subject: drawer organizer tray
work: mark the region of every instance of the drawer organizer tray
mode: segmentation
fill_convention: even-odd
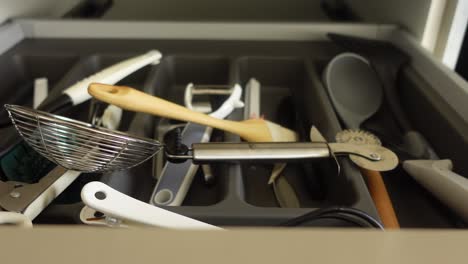
[[[151,49],[158,49],[164,56],[159,64],[146,67],[120,81],[117,85],[127,85],[183,105],[184,89],[188,83],[220,85],[232,85],[237,83],[244,87],[251,77],[257,79],[261,85],[261,112],[266,118],[298,132],[302,141],[308,141],[309,129],[315,125],[329,141],[334,141],[335,134],[341,130],[341,124],[334,111],[320,77],[325,63],[342,50],[328,41],[291,42],[251,41],[120,40],[118,46],[111,40],[25,39],[0,57],[0,79],[4,85],[0,89],[1,102],[31,105],[31,84],[36,77],[48,77],[51,95],[58,94],[68,86],[85,77],[116,62]],[[214,181],[207,183],[199,169],[181,206],[164,206],[169,210],[216,225],[231,226],[273,226],[292,218],[319,208],[334,206],[348,206],[362,210],[379,219],[363,178],[356,167],[346,159],[340,159],[341,171],[337,176],[333,160],[313,161],[288,165],[284,175],[296,191],[302,208],[279,208],[271,187],[267,184],[272,166],[263,164],[215,164],[213,168]],[[150,160],[137,167],[128,170],[102,174],[82,175],[62,196],[69,195],[68,204],[52,204],[36,219],[36,223],[77,223],[77,213],[81,204],[77,194],[83,183],[92,179],[98,179],[118,190],[142,201],[149,202],[156,182],[154,162]],[[402,227],[453,227],[456,223],[456,218],[400,169],[384,175]],[[440,134],[444,133],[456,135],[450,141],[455,144],[464,139],[449,125],[442,127],[440,132],[434,133],[427,127],[432,121],[445,122],[444,117],[438,116],[438,107],[433,104],[431,95],[427,95],[428,85],[410,66],[400,76],[402,102],[416,128],[424,134],[441,154],[447,154],[451,151],[440,140]],[[125,111],[119,130],[143,136],[157,138],[157,127],[162,120],[157,117]],[[87,120],[90,105],[88,101],[76,107],[64,115],[81,120]],[[215,130],[212,137],[216,141],[239,142],[240,137]],[[317,226],[341,226],[346,224],[337,220],[322,220],[312,223]],[[227,118],[233,120],[243,120],[243,109],[237,109]],[[456,160],[468,151],[458,148],[453,159],[466,172],[464,165]],[[424,108],[426,114],[422,118],[420,110],[410,106],[411,100]]]

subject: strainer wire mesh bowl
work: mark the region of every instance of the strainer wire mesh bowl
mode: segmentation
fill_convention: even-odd
[[[4,105],[17,131],[32,148],[51,161],[70,170],[74,170],[84,172],[98,172],[127,169],[135,166],[147,160],[157,153],[162,148],[162,144],[155,140],[131,135],[121,132],[99,127],[83,122],[17,105]]]

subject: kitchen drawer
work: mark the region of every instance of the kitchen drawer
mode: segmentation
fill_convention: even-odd
[[[325,38],[327,32],[341,33],[390,41],[410,55],[413,60],[399,76],[399,93],[403,106],[415,128],[426,136],[441,157],[453,159],[456,173],[468,176],[468,168],[464,159],[468,154],[468,108],[465,103],[468,98],[466,83],[433,59],[409,36],[395,27],[386,25],[316,24],[182,23],[20,20],[15,20],[0,29],[0,39],[8,33],[9,41],[5,43],[0,60],[13,65],[19,62],[8,62],[12,58],[25,58],[23,67],[32,67],[32,73],[23,77],[22,83],[26,83],[40,73],[33,73],[59,64],[64,66],[43,74],[52,74],[53,92],[59,92],[72,83],[119,60],[152,49],[160,50],[164,57],[159,65],[149,67],[123,80],[119,84],[132,86],[154,95],[182,104],[183,89],[188,82],[203,84],[239,84],[244,87],[250,78],[257,78],[262,85],[262,112],[269,119],[296,130],[303,141],[307,141],[309,129],[314,124],[330,142],[342,126],[334,111],[321,81],[322,72],[326,62],[343,50]],[[237,226],[272,226],[315,209],[330,206],[352,206],[378,218],[364,180],[355,166],[343,158],[341,174],[336,175],[331,164],[312,164],[312,171],[302,166],[288,166],[285,175],[298,192],[302,208],[279,208],[269,187],[265,183],[268,178],[269,167],[262,165],[241,165],[223,164],[215,167],[215,182],[207,185],[203,182],[203,175],[197,174],[182,206],[163,208],[216,225]],[[460,219],[400,169],[383,175],[402,227],[456,228],[463,225]],[[137,199],[148,202],[155,184],[152,161],[126,171],[93,176]],[[136,114],[125,111],[123,125],[118,129],[149,137],[157,137],[153,132],[161,119],[142,114]],[[70,223],[76,215],[77,204],[67,205],[51,205],[36,219],[38,223]],[[237,136],[214,130],[219,141],[240,141]],[[3,75],[0,79],[17,87],[14,75]],[[236,110],[228,119],[242,120],[242,111]],[[315,177],[316,189],[304,188],[311,177]],[[317,224],[317,226],[342,226],[338,221]],[[76,115],[77,110],[69,115],[85,121],[86,114]],[[135,123],[136,115],[143,115],[144,122]],[[77,191],[86,181],[82,180],[75,183]],[[86,113],[88,106],[83,104],[79,113]],[[78,191],[71,201],[79,203]]]

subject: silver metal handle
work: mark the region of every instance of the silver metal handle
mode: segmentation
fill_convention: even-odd
[[[282,143],[210,143],[192,144],[192,157],[194,162],[204,163],[206,161],[212,162],[221,161],[246,161],[250,160],[267,162],[272,161],[284,161],[299,160],[315,158],[325,158],[330,157],[330,153],[328,145],[325,143],[292,143],[288,142]]]
[[[307,159],[327,158],[333,156],[352,155],[351,160],[359,166],[370,170],[381,171],[387,171],[395,168],[398,164],[398,157],[391,151],[383,147],[376,145],[360,145],[345,143],[337,143],[313,142],[309,143],[299,142],[276,142],[272,143],[198,143],[192,145],[192,149],[186,154],[179,155],[166,152],[166,157],[174,161],[192,159],[194,163],[200,163],[225,162],[231,161],[238,162],[262,162],[275,163],[295,161],[300,161]]]

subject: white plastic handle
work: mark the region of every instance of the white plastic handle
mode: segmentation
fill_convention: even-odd
[[[104,111],[101,120],[101,124],[99,124],[109,129],[116,130],[118,129],[123,114],[123,110],[122,109],[118,107],[113,105],[109,105]]]
[[[72,183],[76,180],[81,173],[77,171],[68,170],[51,185],[46,189],[26,208],[24,210],[23,214],[30,219],[34,219],[55,199]]]
[[[33,107],[35,109],[47,98],[48,94],[48,79],[43,77],[44,78],[37,78],[34,80]]]
[[[116,83],[130,74],[149,64],[158,64],[163,54],[156,50],[152,50],[144,54],[131,58],[113,65],[97,73],[78,82],[64,91],[63,93],[68,95],[71,99],[74,105],[79,104],[91,98],[87,91],[87,89],[90,83],[97,82],[112,85]]]
[[[243,107],[245,105],[244,104],[241,100],[242,90],[241,86],[239,84],[235,84],[235,85],[231,94],[227,100],[215,111],[209,114],[211,116],[219,119],[223,119],[229,115],[230,114],[231,114],[234,109]]]
[[[184,102],[185,106],[189,109],[194,110],[193,107],[192,103],[193,97],[192,90],[193,92],[193,83],[189,83],[186,87],[184,94]]]
[[[252,78],[246,83],[245,89],[246,90],[245,95],[246,106],[244,109],[244,119],[248,119],[256,117],[256,118],[260,118],[261,115],[260,110],[261,100],[260,96],[261,92],[261,84],[256,79]]]
[[[235,84],[232,90],[230,95],[217,110],[209,114],[211,116],[219,119],[223,119],[229,115],[235,109],[244,107],[244,103],[241,100],[242,93],[242,89],[239,84]],[[194,110],[192,103],[193,99],[193,92],[194,87],[193,83],[189,83],[185,89],[184,98],[184,102],[185,106],[189,109]]]
[[[32,223],[30,219],[26,216],[20,213],[4,211],[0,212],[0,225],[7,224],[11,224],[19,226],[19,227],[32,228]]]
[[[89,207],[115,218],[148,225],[174,229],[192,229],[215,230],[223,230],[223,229],[194,219],[174,213],[164,209],[147,204],[117,191],[105,184],[100,182],[90,182],[84,186],[81,192],[81,197],[84,203]]]
[[[466,202],[468,199],[468,179],[452,171],[453,167],[452,161],[447,159],[442,160],[408,160],[403,163],[403,167],[405,171],[441,201],[448,206],[466,221],[468,221],[468,206]]]

